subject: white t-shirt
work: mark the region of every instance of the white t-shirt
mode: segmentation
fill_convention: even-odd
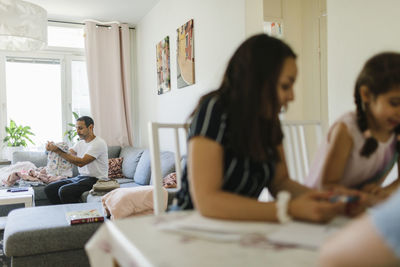
[[[82,167],[78,167],[79,174],[85,176],[89,176],[99,178],[108,178],[108,150],[106,142],[101,138],[96,136],[93,140],[87,143],[86,141],[82,140],[75,144],[72,148],[77,154],[78,157],[83,158],[85,154],[87,154],[97,159]]]

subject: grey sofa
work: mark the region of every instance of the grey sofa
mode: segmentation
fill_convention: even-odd
[[[26,208],[13,210],[9,213],[4,234],[4,251],[6,256],[11,257],[13,267],[24,266],[89,266],[88,260],[83,248],[85,243],[102,223],[81,224],[70,226],[65,218],[65,211],[82,210],[97,208],[102,211],[101,197],[89,195],[86,191],[82,196],[82,201],[87,203],[42,206],[49,203],[43,190],[44,186],[35,186],[35,202],[39,207]],[[150,157],[149,150],[130,147],[109,147],[109,158],[118,157],[124,157],[122,168],[124,178],[117,179],[121,187],[132,187],[151,184],[151,176]],[[37,166],[44,166],[48,162],[45,152],[14,152],[12,163],[19,161],[31,161]],[[166,151],[160,153],[163,177],[175,170],[174,153]]]
[[[150,184],[151,175],[150,158],[149,151],[146,149],[130,147],[130,146],[121,148],[120,146],[108,146],[108,157],[111,158],[123,157],[122,171],[125,177],[123,178],[116,179],[119,183],[121,187],[132,187]],[[38,152],[20,151],[13,153],[12,164],[23,161],[29,161],[35,164],[36,167],[46,166],[47,162],[47,154],[44,152]],[[161,152],[162,170],[163,176],[174,171],[174,153],[167,151]],[[35,192],[35,206],[49,205],[51,204],[48,200],[44,192],[45,185],[35,185],[33,188]],[[100,201],[101,197],[88,195],[89,192],[85,192],[82,196],[82,202],[91,202]],[[73,176],[79,175],[76,167],[73,168]]]

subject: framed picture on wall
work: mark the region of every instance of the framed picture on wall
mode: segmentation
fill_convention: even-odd
[[[157,71],[157,91],[158,95],[160,95],[170,91],[171,90],[170,73],[170,55],[169,36],[167,36],[161,41],[156,45],[156,49]]]
[[[177,29],[177,87],[182,88],[191,85],[195,83],[195,79],[194,64],[195,64],[194,57],[193,20],[192,19]]]

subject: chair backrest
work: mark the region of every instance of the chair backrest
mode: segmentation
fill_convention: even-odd
[[[284,135],[283,144],[289,173],[291,178],[301,183],[303,183],[309,172],[310,161],[311,161],[314,154],[322,140],[322,129],[320,121],[281,121],[282,128]]]
[[[164,197],[162,189],[163,185],[163,178],[161,172],[160,147],[159,129],[172,129],[174,133],[174,141],[175,163],[175,168],[177,179],[177,189],[181,188],[181,180],[182,172],[181,159],[180,134],[184,134],[185,145],[188,132],[188,124],[163,123],[149,122],[148,127],[149,140],[151,163],[151,172],[154,188],[153,194],[154,212],[155,215],[158,215],[164,212],[163,205],[164,201]]]

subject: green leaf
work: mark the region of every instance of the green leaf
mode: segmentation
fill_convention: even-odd
[[[15,121],[14,120],[10,120],[9,126],[5,128],[7,136],[3,139],[3,142],[7,143],[7,146],[12,147],[23,146],[27,147],[27,141],[28,141],[33,144],[35,143],[27,136],[31,135],[34,136],[35,134],[34,133],[30,131],[32,127],[28,126],[17,125]]]

